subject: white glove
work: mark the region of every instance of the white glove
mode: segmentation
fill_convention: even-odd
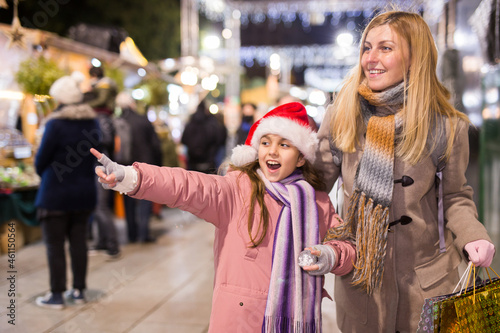
[[[138,176],[137,171],[134,167],[130,166],[124,166],[112,161],[106,155],[102,154],[101,158],[97,161],[104,165],[96,167],[100,169],[107,175],[114,173],[116,181],[116,185],[112,187],[107,184],[103,183],[99,177],[99,181],[105,189],[111,189],[117,191],[121,193],[128,193],[132,191],[136,188],[137,184]]]
[[[316,257],[318,258],[316,263],[311,266],[317,265],[319,269],[315,270],[307,270],[307,273],[311,275],[323,275],[328,273],[332,270],[336,263],[336,257],[334,249],[328,245],[316,245],[312,247],[312,250],[320,251],[320,255]]]

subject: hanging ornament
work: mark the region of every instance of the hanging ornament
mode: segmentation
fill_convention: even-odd
[[[25,37],[26,36],[24,30],[21,25],[18,15],[18,0],[14,0],[14,7],[13,20],[11,25],[11,29],[6,32],[5,33],[9,40],[6,46],[8,49],[14,46],[18,46],[22,48],[26,48]],[[0,7],[2,1],[5,2],[5,0],[0,0]]]

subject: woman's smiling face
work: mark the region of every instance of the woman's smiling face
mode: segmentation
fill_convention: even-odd
[[[374,91],[383,91],[398,84],[403,81],[404,74],[408,72],[410,61],[410,53],[408,43],[394,32],[389,25],[385,24],[372,29],[367,33],[365,41],[362,47],[361,65],[369,87]]]
[[[282,180],[287,177],[295,171],[297,167],[303,166],[305,162],[304,158],[297,148],[291,144],[289,140],[285,139],[278,135],[274,134],[268,134],[261,137],[259,145],[258,154],[259,165],[262,171],[268,180],[272,182],[277,182]]]

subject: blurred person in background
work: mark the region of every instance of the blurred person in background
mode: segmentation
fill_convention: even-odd
[[[100,67],[93,67],[88,71],[91,78],[91,90],[84,94],[84,100],[88,105],[92,107],[97,114],[102,133],[102,138],[101,149],[114,158],[115,146],[115,137],[116,133],[112,117],[115,106],[115,100],[117,93],[117,87],[115,82],[111,79],[104,76],[104,70]],[[90,254],[94,255],[101,251],[105,252],[112,260],[120,257],[120,251],[117,230],[114,220],[113,205],[113,196],[109,191],[105,191],[98,185],[98,197],[97,206],[95,212],[91,218],[91,223],[95,221],[97,228],[97,239],[94,246],[92,246]]]
[[[86,98],[86,103],[90,105],[98,113],[104,113],[109,115],[113,114],[115,106],[115,100],[118,93],[117,83],[112,79],[104,75],[104,70],[100,67],[90,67],[89,73],[91,80],[91,89]]]
[[[162,155],[162,166],[175,167],[182,167],[180,161],[177,148],[177,144],[174,140],[170,129],[167,123],[161,120],[157,120],[154,124],[154,126],[160,140],[161,151]],[[161,220],[161,211],[164,205],[157,203],[153,203],[153,217]]]
[[[69,240],[69,249],[73,279],[73,287],[66,299],[73,303],[85,303],[85,297],[87,266],[87,225],[90,215],[96,204],[96,185],[94,173],[95,159],[88,152],[90,146],[99,145],[100,130],[96,114],[90,106],[81,103],[83,96],[79,87],[84,75],[77,76],[75,72],[70,76],[65,76],[54,82],[50,89],[50,94],[58,103],[57,107],[43,122],[44,132],[35,159],[36,172],[41,176],[41,182],[36,198],[37,215],[40,222],[47,253],[50,279],[50,293],[36,299],[36,305],[54,309],[63,309],[65,305],[63,294],[67,288],[65,242]]]
[[[158,166],[162,166],[162,158],[161,143],[153,125],[146,116],[137,113],[137,106],[135,101],[128,93],[120,92],[116,99],[116,106],[121,109],[121,116],[128,124],[130,128],[131,145],[130,156],[131,160],[123,163],[131,164],[132,162],[137,161]],[[144,243],[154,242],[154,238],[150,234],[150,219],[152,214],[153,202],[146,200],[136,199],[128,196],[124,196],[125,215],[127,226],[127,233],[129,242],[133,243],[137,242]]]
[[[224,116],[222,112],[219,112],[214,115],[218,122],[219,122],[220,140],[220,144],[216,152],[215,161],[215,167],[217,171],[224,162],[227,156],[227,150],[226,146],[228,139],[228,131],[226,126],[225,125],[224,120]]]
[[[254,124],[257,107],[254,103],[243,103],[241,109],[242,114],[241,119],[241,123],[236,133],[236,145],[240,145],[245,143],[247,137],[251,127]]]
[[[181,141],[187,148],[187,169],[207,173],[216,173],[216,155],[220,146],[224,144],[226,135],[224,134],[225,130],[214,115],[210,113],[203,100],[198,106],[196,111],[190,118],[184,129]]]

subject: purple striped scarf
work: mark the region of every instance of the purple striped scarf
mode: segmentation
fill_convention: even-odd
[[[269,182],[259,168],[258,173],[265,184],[267,192],[275,199],[283,203],[283,207],[277,224],[274,239],[272,269],[269,289],[262,332],[267,333],[271,332],[276,333],[281,332],[306,333],[321,332],[321,306],[323,277],[309,275],[297,265],[297,259],[300,252],[306,247],[311,247],[320,243],[317,208],[314,189],[303,177],[300,172],[296,172],[279,182]]]

